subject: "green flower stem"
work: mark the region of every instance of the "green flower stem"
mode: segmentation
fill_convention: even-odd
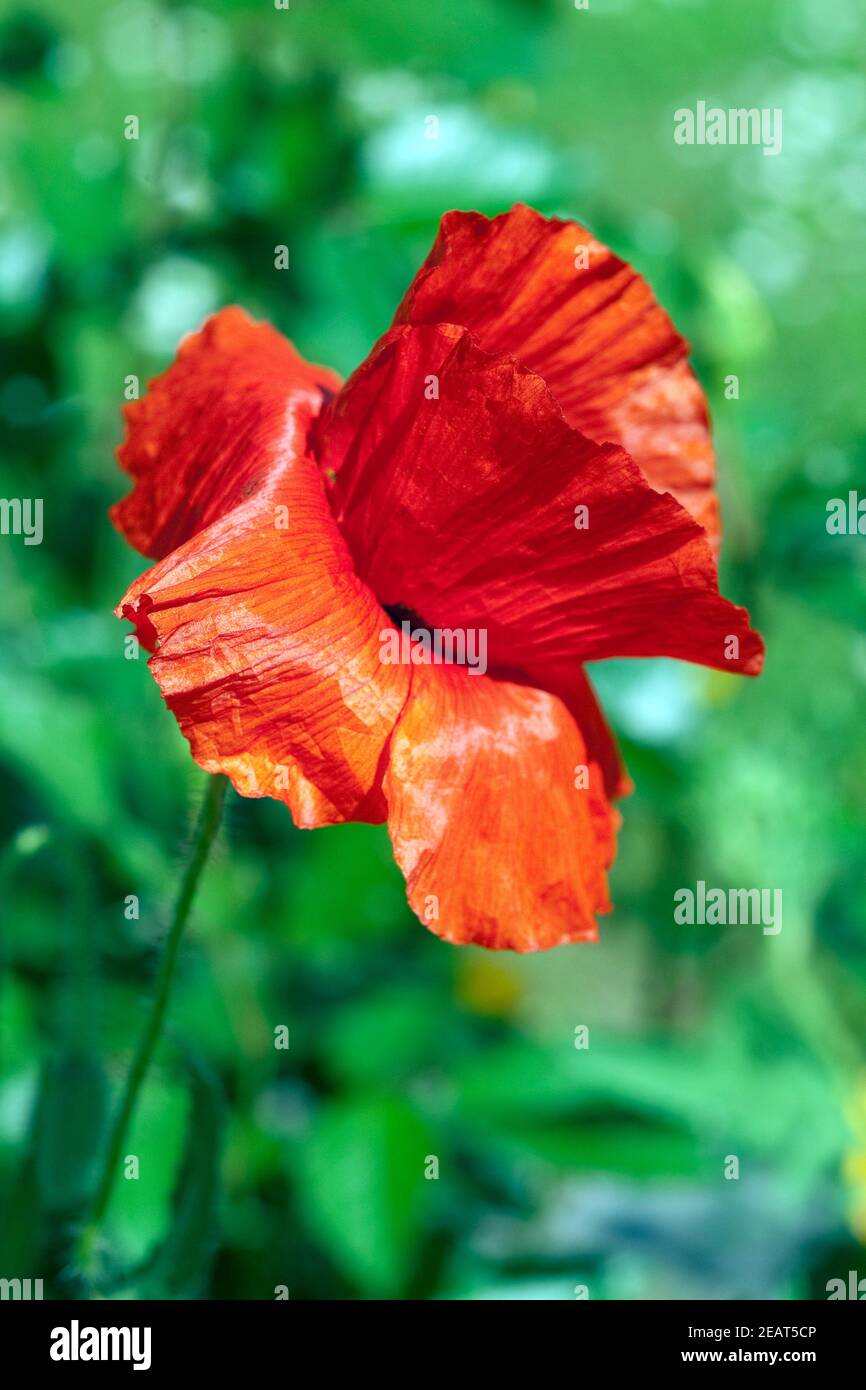
[[[110,1200],[128,1127],[134,1112],[140,1090],[150,1065],[166,1016],[182,935],[201,876],[220,825],[228,781],[222,774],[209,777],[190,857],[183,875],[159,971],[155,994],[147,1024],[134,1057],[106,1150],[105,1162],[82,1243],[85,1250],[91,1251]]]

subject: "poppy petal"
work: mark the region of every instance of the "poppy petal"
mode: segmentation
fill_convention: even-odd
[[[131,586],[116,612],[135,623],[138,636],[153,654],[149,666],[199,765],[210,773],[225,772],[244,796],[274,796],[288,804],[298,825],[309,827],[349,819],[384,820],[381,776],[387,742],[409,690],[407,668],[380,663],[380,633],[391,624],[359,577],[330,512],[319,469],[306,452],[307,430],[318,395],[309,368],[275,332],[230,315],[186,343],[176,364],[154,385],[154,408],[129,412],[126,458],[134,464],[139,486],[118,520],[140,541],[161,550],[170,542],[177,546]],[[214,468],[213,490],[208,487],[208,469]],[[199,498],[197,513],[188,497]]]
[[[171,367],[148,384],[146,396],[125,406],[126,438],[117,451],[118,463],[135,481],[135,489],[111,510],[112,520],[132,546],[151,558],[161,558],[257,489],[276,454],[280,426],[291,414],[297,417],[299,428],[307,429],[323,400],[339,388],[340,378],[328,369],[308,364],[285,338],[268,324],[256,322],[238,307],[228,307],[210,318],[201,330],[185,338]]]
[[[512,353],[545,379],[571,424],[598,443],[613,442],[627,449],[657,491],[670,491],[707,531],[714,546],[718,541],[718,507],[713,489],[715,465],[705,397],[686,360],[689,349],[641,276],[576,222],[548,219],[519,203],[511,211],[491,219],[474,212],[451,211],[443,217],[435,244],[401,303],[394,323],[452,323],[467,326],[485,351]]]
[[[319,461],[331,473],[334,509],[359,571],[385,606],[410,610],[428,626],[484,629],[494,674],[524,672],[532,685],[557,690],[566,673],[585,661],[620,656],[673,656],[723,670],[756,673],[762,664],[762,642],[749,626],[748,614],[719,596],[715,562],[703,530],[673,497],[652,489],[628,454],[613,445],[599,446],[570,426],[541,378],[506,354],[487,355],[460,326],[442,325],[392,329],[322,413],[314,434]]]
[[[589,788],[575,775],[586,763],[585,745],[576,724],[559,700],[543,691],[468,673],[451,666],[413,668],[413,690],[392,738],[384,784],[389,808],[388,823],[396,860],[406,876],[409,902],[423,924],[447,941],[529,952],[569,942],[598,940],[596,914],[610,911],[604,868],[612,852],[598,768],[591,768]]]
[[[602,776],[603,786],[608,800],[630,795],[634,785],[626,770],[615,736],[611,730],[589,678],[584,670],[579,667],[565,672],[560,679],[550,667],[546,672],[545,688],[561,699],[576,721],[586,744],[588,760],[598,765]]]

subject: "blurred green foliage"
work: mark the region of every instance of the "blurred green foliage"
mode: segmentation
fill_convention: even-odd
[[[824,1296],[825,1280],[863,1265],[866,1228],[866,840],[864,538],[827,535],[826,500],[864,483],[866,17],[856,0],[593,0],[585,12],[562,0],[361,0],[156,4],[146,0],[6,0],[0,12],[0,493],[45,498],[45,543],[0,542],[0,1192],[0,1276],[46,1278],[48,1293],[178,1297],[291,1298],[571,1298],[580,1283],[596,1298]],[[517,199],[583,220],[645,273],[689,339],[715,414],[725,521],[724,591],[750,607],[770,651],[765,676],[752,683],[662,662],[614,664],[594,672],[634,776],[601,944],[519,959],[442,945],[410,916],[383,829],[354,826],[302,834],[278,804],[230,799],[225,835],[196,907],[166,1036],[128,1138],[140,1178],[118,1183],[94,1270],[69,1257],[113,1104],[138,1035],[201,775],[110,609],[143,564],[110,529],[105,510],[126,488],[113,463],[124,377],[161,371],[182,335],[223,303],[239,302],[285,331],[306,355],[350,371],[384,328],[447,206],[499,211]],[[697,101],[783,108],[784,152],[674,145],[671,113]],[[784,930],[674,926],[672,893],[696,881],[783,888]],[[274,245],[291,247],[291,272],[274,270]],[[439,141],[422,138],[428,113],[440,117]],[[140,140],[122,138],[127,115],[139,116]],[[726,1155],[739,1156],[740,1180],[724,1180]],[[739,400],[723,396],[728,374],[740,377]],[[590,1049],[574,1048],[577,1026],[590,1027]]]

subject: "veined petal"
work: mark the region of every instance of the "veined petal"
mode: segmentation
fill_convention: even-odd
[[[535,686],[559,690],[568,672],[587,660],[624,656],[673,656],[728,671],[756,673],[762,663],[762,642],[749,626],[748,614],[719,596],[715,563],[703,530],[672,496],[654,491],[628,454],[613,445],[599,446],[569,425],[542,379],[506,354],[488,355],[459,326],[442,325],[393,328],[322,413],[314,436],[321,465],[333,475],[333,506],[360,573],[385,605],[410,609],[430,626],[485,629],[491,668],[509,675],[519,671]]]
[[[329,369],[309,364],[272,326],[252,320],[243,310],[232,306],[211,317],[199,331],[185,338],[171,367],[148,384],[146,396],[125,406],[126,438],[117,451],[118,463],[136,481],[133,491],[111,509],[112,520],[132,546],[151,558],[161,558],[259,488],[271,467],[277,465],[283,430],[293,418],[302,436],[324,400],[339,388],[340,378]]]
[[[449,942],[531,951],[569,942],[597,940],[596,914],[610,910],[605,871],[610,858],[609,821],[598,768],[591,767],[588,787],[578,771],[586,765],[586,749],[578,728],[561,702],[547,692],[471,674],[452,666],[413,668],[413,690],[392,738],[384,786],[389,806],[388,823],[396,859],[405,874],[410,905],[425,925]]]
[[[687,362],[688,348],[642,277],[576,222],[548,219],[519,203],[510,211],[490,220],[478,213],[453,211],[444,215],[435,244],[396,312],[395,323],[452,323],[467,326],[485,351],[512,353],[544,378],[571,424],[595,441],[618,443],[635,459],[654,489],[671,492],[706,530],[713,546],[718,542],[718,507],[713,489],[715,466],[705,397]]]
[[[274,331],[230,312],[185,344],[178,361],[153,387],[153,406],[129,412],[125,454],[139,482],[119,521],[141,543],[162,551],[170,544],[176,547],[132,585],[116,612],[134,622],[143,644],[154,653],[149,666],[202,768],[227,774],[242,795],[273,796],[288,804],[298,825],[313,826],[349,819],[382,820],[381,774],[384,750],[408,691],[408,671],[380,662],[380,634],[391,624],[359,577],[329,509],[320,472],[305,450],[320,378]]]

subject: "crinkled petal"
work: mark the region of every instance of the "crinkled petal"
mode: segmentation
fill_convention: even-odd
[[[705,528],[714,547],[718,540],[718,507],[713,489],[715,466],[705,397],[687,362],[688,348],[640,275],[576,222],[547,219],[520,203],[509,212],[491,219],[474,212],[449,212],[443,217],[436,242],[399,307],[394,323],[452,323],[467,326],[487,352],[511,352],[545,379],[571,424],[597,442],[619,443],[636,461],[654,488],[672,493]]]
[[[598,938],[596,915],[610,910],[605,871],[612,854],[610,823],[598,767],[589,767],[589,785],[585,781],[586,748],[576,724],[560,701],[546,692],[469,673],[452,666],[414,667],[412,693],[394,732],[384,785],[389,807],[388,822],[395,856],[406,877],[409,903],[424,924],[449,942],[526,951]]]
[[[673,497],[653,490],[628,454],[613,445],[599,446],[569,425],[541,377],[506,355],[481,352],[466,329],[443,325],[393,328],[323,412],[316,429],[316,449],[332,483],[335,512],[360,572],[385,606],[408,609],[431,627],[481,628],[488,634],[488,665],[497,672],[523,673],[532,685],[557,690],[583,661],[622,656],[672,656],[728,671],[756,673],[764,650],[744,611],[719,596],[715,562],[703,530]]]
[[[324,401],[339,387],[340,379],[333,371],[307,363],[284,337],[268,324],[256,322],[238,307],[229,307],[210,318],[201,330],[186,337],[171,368],[149,383],[146,396],[125,406],[126,438],[117,451],[118,463],[136,481],[133,491],[111,509],[112,520],[132,546],[149,557],[162,558],[258,489],[278,457],[281,426],[293,415],[304,432]]]
[[[134,622],[144,645],[155,653],[149,665],[199,764],[210,773],[225,772],[243,795],[277,797],[289,806],[298,825],[313,826],[349,819],[384,820],[381,779],[387,742],[409,689],[407,668],[380,663],[380,634],[390,623],[367,586],[358,578],[328,506],[320,472],[305,450],[310,422],[320,400],[320,369],[310,369],[275,332],[231,311],[186,342],[175,365],[152,386],[153,401],[129,412],[125,457],[139,484],[117,519],[138,544],[169,553],[132,585],[117,611]]]

